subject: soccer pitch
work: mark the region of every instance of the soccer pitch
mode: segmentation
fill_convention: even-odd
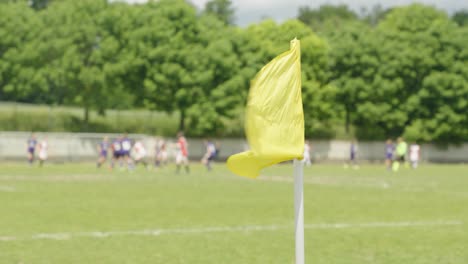
[[[24,164],[0,164],[0,263],[165,263],[201,263],[205,264],[238,263],[294,263],[294,220],[292,166],[280,165],[265,170],[262,177],[256,180],[246,179],[230,174],[224,164],[216,164],[210,174],[200,165],[192,163],[191,174],[175,174],[174,164],[159,170],[147,171],[140,167],[135,172],[98,170],[91,164],[47,165],[43,168],[29,167]],[[398,173],[386,172],[383,166],[365,165],[358,170],[331,165],[314,165],[304,170],[306,262],[326,264],[399,263],[423,264],[434,263],[468,263],[468,167],[461,165],[426,165],[417,170],[403,169]]]

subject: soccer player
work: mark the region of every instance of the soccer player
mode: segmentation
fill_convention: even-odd
[[[97,168],[99,168],[107,161],[109,145],[108,138],[109,137],[105,136],[102,141],[102,142],[98,144],[98,148],[99,156],[97,163]]]
[[[48,147],[47,138],[45,138],[39,143],[38,147],[39,155],[39,166],[42,167],[45,162],[48,158]]]
[[[34,156],[37,143],[37,141],[34,133],[32,133],[30,137],[27,141],[27,144],[28,160],[29,163],[31,166],[34,161]]]
[[[354,139],[351,141],[350,150],[350,167],[351,165],[355,168],[353,169],[358,169],[359,167],[357,163],[358,147],[357,141],[358,140]]]
[[[121,141],[122,151],[122,157],[124,160],[129,170],[130,169],[133,167],[133,162],[130,155],[130,152],[132,148],[132,141],[128,138],[128,134],[126,133],[125,133]]]
[[[120,137],[113,141],[111,147],[113,154],[111,166],[111,169],[114,168],[116,162],[119,162],[120,167],[122,167],[122,148],[121,144],[122,138]]]
[[[397,140],[396,153],[396,158],[394,162],[393,163],[393,171],[398,171],[400,166],[400,163],[405,163],[408,148],[407,144],[402,137],[399,137]]]
[[[391,139],[387,139],[385,149],[385,153],[386,157],[385,162],[388,172],[392,170],[392,164],[395,147]]]
[[[415,169],[419,166],[418,165],[420,157],[420,146],[415,142],[414,142],[410,145],[409,150],[409,157],[411,164],[412,168]]]
[[[181,165],[184,165],[185,167],[186,172],[189,173],[189,169],[188,152],[188,144],[184,136],[183,132],[179,132],[177,135],[178,139],[177,144],[176,165],[176,173],[179,173]]]
[[[168,156],[167,152],[166,145],[165,141],[162,139],[156,139],[155,154],[155,167],[162,166],[166,165]]]
[[[201,161],[206,167],[208,171],[211,171],[212,167],[211,168],[211,163],[215,158],[217,154],[217,150],[215,144],[210,140],[206,141],[205,142],[206,148],[206,152]]]
[[[310,166],[311,164],[311,156],[310,154],[311,150],[311,146],[308,140],[305,141],[304,150],[303,159],[302,161],[305,165]]]
[[[146,167],[144,168],[148,169],[148,164],[146,160],[147,153],[145,148],[142,142],[138,140],[139,141],[136,141],[133,147],[133,151],[135,163],[135,167],[136,166],[140,163],[141,163]]]

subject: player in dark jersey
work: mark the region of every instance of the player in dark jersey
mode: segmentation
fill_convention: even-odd
[[[351,166],[355,169],[359,169],[359,166],[357,162],[358,152],[358,144],[356,139],[354,139],[351,141],[350,150],[349,154],[350,152],[349,164],[345,164],[345,168],[347,168]]]
[[[387,169],[387,170],[391,171],[392,169],[393,156],[395,151],[395,146],[390,138],[386,141],[385,152],[386,157],[385,162]]]
[[[34,133],[32,133],[30,137],[27,141],[27,144],[28,160],[29,163],[31,166],[34,161],[36,145],[37,145],[37,140]]]
[[[212,167],[211,166],[212,161],[214,160],[217,154],[217,149],[213,141],[209,140],[205,142],[206,148],[206,152],[202,159],[202,162],[206,167],[208,171],[211,171]]]
[[[109,137],[105,136],[102,142],[98,144],[98,148],[99,156],[97,163],[97,167],[99,168],[107,161],[109,145],[108,138]]]

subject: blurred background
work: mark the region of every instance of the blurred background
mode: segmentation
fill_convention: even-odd
[[[301,40],[302,94],[305,119],[304,174],[305,243],[307,264],[419,264],[468,263],[468,73],[468,0],[462,0],[381,0],[318,1],[295,0],[161,0],[157,1],[53,0],[0,0],[0,263],[16,264],[151,263],[174,264],[277,264],[294,263],[294,242],[293,168],[287,162],[266,169],[255,180],[234,176],[223,163],[229,155],[248,149],[244,133],[244,112],[250,81],[265,64],[289,48],[290,40],[296,37]]]
[[[411,142],[430,143],[439,146],[459,145],[468,140],[468,3],[461,1],[428,1],[421,3],[406,1],[349,1],[348,5],[333,1],[323,1],[312,4],[305,1],[240,1],[218,0],[204,1],[162,0],[158,1],[50,0],[21,1],[0,0],[0,131],[131,133],[172,137],[181,129],[190,137],[243,138],[243,112],[250,81],[258,70],[275,56],[288,49],[289,40],[297,36],[302,42],[303,100],[306,122],[306,137],[315,140],[340,140],[381,141],[402,136]]]

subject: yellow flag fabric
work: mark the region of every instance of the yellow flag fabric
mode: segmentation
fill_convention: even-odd
[[[302,159],[304,148],[304,121],[301,91],[300,41],[295,39],[291,41],[290,50],[278,56],[260,70],[256,77],[252,80],[246,110],[246,135],[251,150],[230,156],[227,162],[227,166],[232,172],[241,176],[253,178],[258,177],[262,168],[295,158]]]

